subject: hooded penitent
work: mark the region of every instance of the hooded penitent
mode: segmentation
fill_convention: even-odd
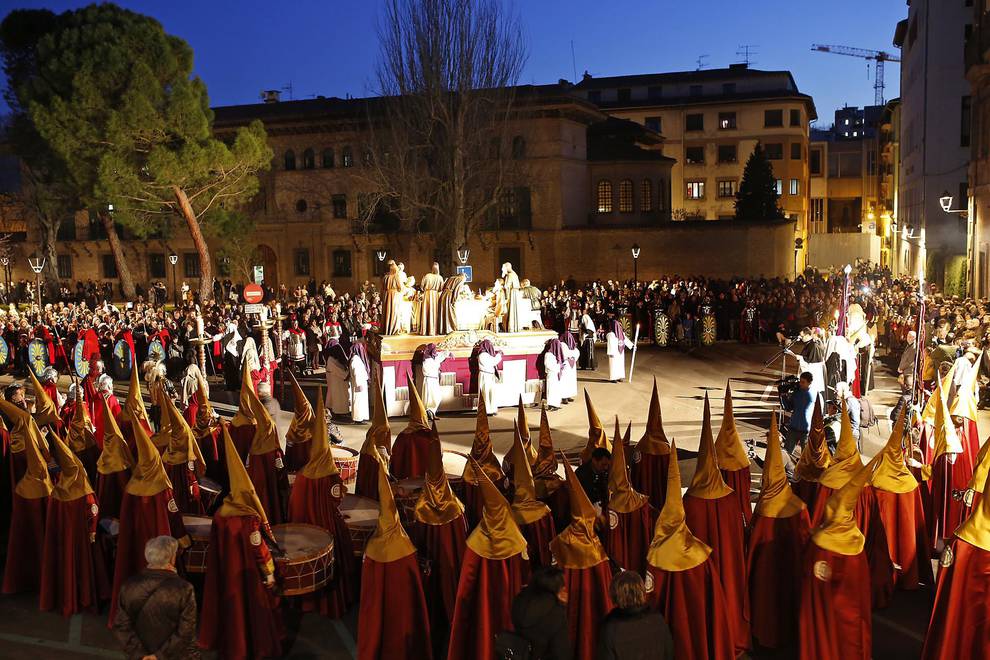
[[[91,483],[96,483],[97,465],[100,454],[100,445],[97,441],[87,407],[81,398],[82,389],[77,387],[77,395],[81,397],[76,400],[73,410],[73,414],[67,430],[67,445],[81,460]],[[104,424],[104,434],[111,423],[116,429],[116,420]],[[106,405],[105,398],[103,405]]]
[[[587,462],[596,448],[602,447],[611,451],[611,444],[604,429],[586,388],[584,391],[589,428],[588,435],[588,441],[580,456],[582,464]]]
[[[626,462],[625,445],[619,431],[619,422],[616,416],[612,460],[608,478],[609,497],[605,514],[607,529],[605,533],[605,546],[611,559],[622,569],[634,571],[642,575],[646,569],[645,557],[652,538],[652,532],[658,511],[650,505],[646,496],[636,491],[630,483]]]
[[[696,468],[692,481],[684,497],[687,524],[694,534],[713,549],[713,557],[730,609],[730,619],[736,651],[741,652],[750,647],[749,614],[749,601],[746,574],[744,542],[743,515],[737,498],[731,488],[726,485],[717,466],[711,424],[710,404],[706,394],[703,421]]]
[[[60,427],[60,418],[57,406],[35,375],[33,369],[27,369],[30,378],[35,399],[35,406],[34,419],[39,428],[50,424]]]
[[[656,379],[654,378],[653,386],[646,427],[643,435],[637,444],[631,469],[633,486],[649,498],[650,504],[659,510],[663,507],[666,490],[666,479],[670,457],[670,445],[663,430],[660,400]]]
[[[226,473],[223,452],[220,423],[210,403],[205,381],[202,377],[198,379],[197,406],[193,429],[194,434],[203,452],[207,467],[207,474],[216,479],[225,480]]]
[[[134,464],[133,454],[114,418],[109,413],[106,400],[102,399],[101,404],[104,408],[107,422],[104,428],[102,447],[97,464],[97,496],[103,517],[119,518],[121,501],[127,484],[130,478],[130,471]]]
[[[977,422],[978,402],[979,396],[978,392],[979,386],[978,382],[979,370],[983,355],[981,351],[974,365],[969,371],[955,392],[955,397],[949,408],[949,412],[956,422],[960,442],[963,452],[971,466],[975,465],[980,446]]]
[[[141,424],[147,434],[151,435],[151,427],[142,396],[138,369],[132,367],[130,377],[128,393],[124,403],[120,410],[120,427],[130,446],[134,446],[134,434],[132,428],[135,423]],[[98,441],[100,436],[98,427]]]
[[[719,431],[715,440],[715,448],[717,463],[724,480],[736,493],[747,527],[752,516],[752,506],[750,500],[751,477],[749,456],[736,426],[734,418],[732,396],[729,383],[726,383],[723,414]]]
[[[288,373],[292,383],[294,407],[294,416],[285,435],[286,451],[285,449],[285,458],[286,469],[295,473],[305,465],[309,457],[309,443],[312,439],[311,430],[313,422],[313,409],[297,380],[290,370]]]
[[[686,522],[685,509],[682,499],[680,474],[675,444],[672,440],[664,506],[659,515],[647,556],[646,590],[649,604],[660,611],[670,627],[675,642],[675,657],[699,660],[735,657],[726,598],[714,563],[711,557],[712,549],[693,535]]]
[[[551,562],[550,543],[556,533],[552,514],[548,506],[537,499],[535,483],[517,423],[514,427],[513,445],[510,454],[513,471],[513,484],[512,513],[515,520],[527,541],[530,560],[534,569],[544,566],[549,566]]]
[[[403,479],[413,477],[421,477],[425,474],[427,461],[430,436],[430,426],[424,405],[411,377],[407,377],[407,387],[409,395],[408,416],[408,423],[405,429],[398,434],[392,448],[392,454],[389,464],[389,470],[392,476],[397,479]]]
[[[797,639],[799,600],[803,552],[811,532],[806,505],[791,489],[784,470],[783,451],[778,430],[777,415],[772,414],[762,475],[761,490],[751,522],[747,550],[747,567],[751,608],[751,629],[754,639],[759,645],[770,648],[789,647]]]
[[[391,454],[392,446],[391,431],[385,406],[384,393],[375,379],[371,384],[372,390],[372,402],[373,410],[371,423],[360,451],[355,491],[357,495],[377,500],[378,494],[378,472],[379,468],[378,455],[384,452],[386,456]]]
[[[535,465],[538,458],[538,453],[537,448],[533,446],[522,396],[520,395],[517,407],[517,419],[516,421],[525,452],[531,466]]]
[[[484,501],[480,491],[480,478],[477,471],[482,470],[491,482],[501,488],[505,483],[505,477],[492,447],[487,413],[483,399],[479,401],[475,433],[470,454],[471,459],[466,464],[462,474],[464,485],[464,502],[466,509],[466,516],[471,527],[477,524],[481,517],[484,506]]]
[[[242,403],[246,398],[254,424],[254,431],[245,465],[259,499],[262,503],[273,525],[284,522],[288,496],[288,476],[283,463],[277,428],[270,414],[252,389],[248,389],[242,397]]]
[[[810,512],[815,511],[820,487],[819,480],[831,461],[831,455],[828,448],[820,399],[815,405],[808,437],[797,464],[794,470],[797,481],[795,485],[795,491],[806,503]]]
[[[938,384],[931,398],[936,399],[934,424],[932,430],[934,438],[931,465],[922,467],[922,476],[927,478],[931,496],[931,515],[927,517],[931,547],[935,549],[952,538],[952,533],[963,519],[964,505],[962,500],[953,495],[957,492],[965,492],[973,474],[973,468],[963,449],[957,432],[949,414],[943,384]]]

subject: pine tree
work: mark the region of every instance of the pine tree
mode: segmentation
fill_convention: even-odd
[[[784,218],[784,214],[779,205],[779,199],[772,165],[761,145],[758,142],[746,164],[740,186],[736,195],[735,212],[735,220],[756,222],[768,220],[779,220]]]

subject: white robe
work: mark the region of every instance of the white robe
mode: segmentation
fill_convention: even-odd
[[[612,331],[606,334],[606,350],[609,362],[609,380],[613,381],[625,379],[625,354],[619,351],[619,344],[617,336]],[[632,349],[634,344],[626,337],[624,343],[625,348]]]
[[[325,405],[334,415],[347,415],[350,411],[350,385],[348,369],[344,367],[334,358],[329,358],[327,362],[326,373],[327,389]]]
[[[435,415],[442,401],[442,392],[440,386],[441,365],[451,354],[439,350],[436,357],[424,359],[421,369],[419,386],[425,408],[430,413]]]
[[[562,345],[564,356],[564,363],[560,369],[560,386],[562,399],[573,399],[577,397],[578,390],[577,385],[577,363],[580,353],[579,348],[569,349],[566,345]]]
[[[353,422],[362,422],[370,419],[369,408],[369,393],[368,384],[370,376],[361,358],[356,355],[350,359],[351,416]]]
[[[826,363],[833,352],[837,353],[840,359],[846,361],[846,366],[845,373],[839,375],[841,381],[851,384],[855,378],[857,359],[857,352],[845,337],[838,335],[833,335],[826,343]]]
[[[498,408],[496,401],[496,391],[497,379],[495,373],[495,369],[502,359],[502,353],[498,353],[494,356],[484,352],[478,354],[479,372],[478,378],[479,384],[479,400],[483,398],[485,403],[487,413],[490,414],[497,412]]]
[[[544,368],[546,373],[546,377],[545,381],[546,385],[545,394],[546,404],[548,408],[559,408],[562,403],[562,386],[560,380],[560,366],[554,354],[548,351],[544,356]]]

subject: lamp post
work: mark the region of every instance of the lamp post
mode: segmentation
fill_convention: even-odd
[[[173,303],[174,307],[178,307],[178,295],[176,271],[176,266],[178,259],[178,255],[173,252],[167,256],[172,267],[173,293]]]
[[[634,266],[634,283],[638,283],[638,259],[640,255],[641,249],[638,243],[634,243],[631,248]]]
[[[461,246],[457,248],[457,256],[459,261],[461,265],[466,265],[470,254],[470,250],[465,243],[461,245]]]
[[[43,314],[41,312],[42,306],[41,273],[46,263],[46,259],[44,257],[36,255],[32,258],[28,259],[29,265],[36,276],[36,286],[38,310],[38,318],[40,323]]]
[[[8,302],[12,301],[12,295],[10,289],[10,258],[5,255],[0,258],[0,265],[2,265],[4,269],[5,283],[5,290]]]

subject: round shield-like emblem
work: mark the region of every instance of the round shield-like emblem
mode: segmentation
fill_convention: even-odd
[[[331,488],[331,496],[335,499],[342,499],[344,493],[342,491],[342,485],[338,483],[334,483]]]
[[[129,345],[122,338],[114,344],[112,355],[112,363],[111,367],[116,378],[122,380],[129,378],[133,360],[133,356]]]
[[[648,593],[653,593],[655,586],[655,580],[651,571],[647,571],[645,577],[644,583],[645,591]]]
[[[716,337],[716,321],[714,315],[709,314],[702,317],[702,326],[701,341],[702,345],[707,346],[715,345]]]
[[[169,512],[173,513],[177,513],[178,512],[178,508],[176,503],[174,499],[169,499],[168,504],[168,508]]]
[[[280,456],[275,459],[275,467],[278,469],[283,469],[283,462]]]
[[[94,517],[98,516],[99,509],[98,505],[94,503],[94,504],[91,505],[91,512]]]
[[[831,569],[828,563],[822,560],[815,562],[813,569],[814,576],[821,581],[828,581],[831,579],[832,573]]]
[[[664,347],[668,346],[670,337],[670,319],[665,313],[658,313],[655,318],[654,329],[654,337],[655,343],[659,346]]]
[[[89,371],[89,361],[84,355],[84,347],[85,345],[83,341],[77,341],[73,349],[73,367],[75,370],[78,377],[85,378]]]
[[[635,449],[633,453],[633,463],[637,463],[641,462],[642,458],[642,454],[639,449]]]
[[[34,339],[28,345],[28,362],[36,377],[40,377],[44,369],[51,365],[46,342],[39,339]]]
[[[964,504],[968,507],[972,507],[974,499],[975,493],[974,489],[970,488],[965,491],[963,495],[963,500]]]
[[[250,534],[249,539],[250,543],[254,546],[260,546],[262,540],[260,532],[255,531]]]
[[[9,346],[5,339],[2,337],[0,337],[0,366],[6,365],[10,357]]]
[[[608,515],[609,528],[612,529],[618,528],[619,520],[617,513],[613,511],[609,510]]]
[[[162,343],[159,339],[153,339],[148,346],[148,359],[154,362],[160,362],[165,360],[166,355],[164,347]]]
[[[939,562],[941,567],[945,568],[949,567],[953,564],[954,560],[954,554],[951,546],[947,546],[944,550],[940,558]]]

